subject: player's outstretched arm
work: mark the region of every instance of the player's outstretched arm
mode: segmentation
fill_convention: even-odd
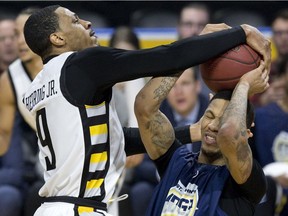
[[[264,66],[263,60],[261,65],[256,69],[242,76],[239,82],[235,88],[230,102],[225,111],[220,121],[219,129],[217,137],[217,142],[224,157],[227,166],[234,180],[239,184],[245,183],[251,173],[252,167],[252,153],[248,143],[248,139],[251,134],[246,125],[246,115],[248,98],[254,94],[259,93],[268,88],[268,73]]]
[[[12,87],[9,81],[8,74],[9,73],[5,72],[1,75],[0,80],[0,155],[1,155],[5,154],[9,147],[12,132],[13,128],[15,113],[15,105]]]
[[[160,77],[152,78],[143,88],[136,97],[135,102],[134,109],[136,117],[138,122],[141,138],[148,153],[151,159],[155,160],[165,153],[173,143],[175,139],[175,135],[174,130],[171,124],[165,115],[159,111],[160,104],[166,97],[170,90],[178,79],[178,75],[173,77]]]

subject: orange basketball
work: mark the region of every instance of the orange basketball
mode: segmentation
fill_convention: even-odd
[[[260,63],[261,57],[260,55],[247,45],[240,45],[219,56],[204,63],[200,65],[200,69],[203,81],[205,82],[209,89],[213,91],[213,92],[217,92],[223,90],[233,90],[237,84],[242,75],[258,67]]]

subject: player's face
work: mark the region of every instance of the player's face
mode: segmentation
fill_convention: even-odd
[[[65,38],[65,41],[68,48],[72,51],[79,51],[84,49],[90,47],[97,45],[97,38],[94,31],[91,29],[91,22],[80,19],[76,14],[65,8],[61,7],[60,7],[55,11],[59,18],[59,27],[61,32]]]
[[[204,114],[201,125],[202,146],[201,149],[202,153],[208,157],[215,157],[214,159],[220,159],[216,157],[223,157],[222,156],[216,138],[218,133],[220,122],[220,120],[224,112],[224,111],[228,105],[229,101],[222,99],[214,99],[209,105]]]
[[[278,20],[275,20],[272,27],[273,31],[273,40],[278,51],[280,55],[283,55],[288,54],[288,20],[280,19],[276,19]]]
[[[19,53],[19,57],[21,60],[21,61],[25,63],[30,62],[34,59],[37,58],[39,58],[39,56],[33,52],[32,51],[28,46],[26,43],[24,35],[24,27],[25,23],[29,17],[29,15],[19,15],[16,20],[16,31],[18,46]]]
[[[194,77],[193,73],[194,73],[193,69],[190,68],[184,71],[184,72],[179,78],[169,93],[167,97],[169,103],[174,110],[179,114],[184,117],[185,117],[190,114],[190,113],[194,108],[196,104],[198,99],[198,95],[200,91],[200,85],[199,81],[195,80]]]
[[[17,45],[15,33],[15,24],[13,21],[7,20],[3,20],[5,21],[0,22],[0,59],[6,63],[10,63],[17,58]]]

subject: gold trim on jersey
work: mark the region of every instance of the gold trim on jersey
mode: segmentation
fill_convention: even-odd
[[[90,194],[94,194],[92,195],[96,196],[94,195],[99,196],[101,194],[101,190],[99,190],[102,185],[104,181],[104,178],[100,178],[102,179],[96,179],[88,181],[87,180],[85,192],[85,196],[90,197],[89,193]]]
[[[91,155],[90,161],[89,172],[95,172],[97,170],[104,170],[105,168],[106,163],[108,158],[107,153],[107,151],[100,153],[95,153]]]
[[[85,143],[85,166],[83,170],[85,178],[81,184],[82,196],[84,197],[88,197],[102,201],[106,195],[105,184],[105,177],[108,171],[110,160],[109,132],[109,104],[107,101],[100,104],[91,106],[92,105],[85,105],[84,109],[80,109],[81,114],[84,133]]]
[[[85,105],[87,115],[88,119],[90,117],[102,115],[106,114],[106,111],[105,102],[102,103],[98,105],[93,106],[87,105]]]
[[[78,214],[80,215],[84,213],[93,212],[94,212],[94,208],[92,207],[79,206],[78,209]]]
[[[91,140],[91,144],[93,145],[101,143],[105,143],[107,142],[108,134],[108,128],[106,122],[105,124],[95,125],[89,127],[90,134]]]

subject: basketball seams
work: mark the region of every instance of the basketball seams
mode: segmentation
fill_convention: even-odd
[[[203,80],[210,89],[215,92],[225,89],[233,89],[243,74],[256,68],[259,64],[261,56],[251,48],[245,44],[238,47],[241,49],[232,50],[229,52],[227,52],[200,65],[201,75]]]
[[[247,46],[243,46],[250,55],[254,61],[253,63],[253,65],[254,63],[257,68],[259,64],[256,63],[258,62],[260,57],[256,52],[257,51],[252,50],[257,54],[256,56],[257,58],[254,57],[252,52],[249,50]]]

